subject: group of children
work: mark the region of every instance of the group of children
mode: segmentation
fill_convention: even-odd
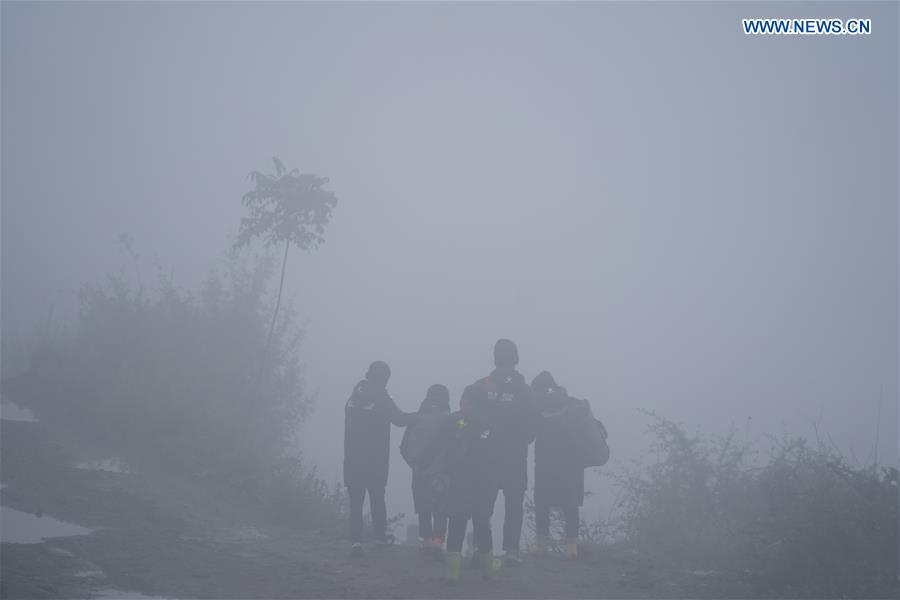
[[[463,541],[471,519],[476,550],[475,560],[488,575],[505,565],[521,564],[520,545],[526,487],[528,446],[535,441],[534,495],[538,554],[547,552],[550,543],[549,518],[551,506],[563,509],[566,521],[565,556],[576,559],[580,507],[583,501],[585,460],[573,434],[591,413],[587,402],[570,397],[545,370],[528,385],[516,368],[519,356],[514,343],[501,338],[494,347],[495,368],[490,375],[464,388],[458,411],[451,412],[449,389],[440,384],[431,385],[417,413],[402,412],[385,390],[391,372],[386,362],[373,362],[363,380],[357,384],[345,408],[344,477],[350,500],[351,554],[362,555],[362,510],[364,497],[368,492],[376,545],[393,543],[393,537],[387,533],[384,495],[388,471],[391,424],[407,428],[401,444],[401,454],[412,469],[412,491],[423,547],[438,554],[446,550],[447,578],[451,583],[459,580]],[[499,491],[504,494],[503,561],[494,556],[490,520]]]

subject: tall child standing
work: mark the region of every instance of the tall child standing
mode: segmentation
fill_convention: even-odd
[[[368,492],[376,544],[389,544],[394,540],[386,531],[385,489],[388,477],[391,423],[397,426],[407,426],[415,422],[416,414],[401,411],[387,392],[386,387],[391,374],[389,366],[384,361],[376,361],[370,365],[364,379],[356,385],[345,407],[344,464],[344,480],[350,500],[350,521],[351,553],[356,556],[362,554],[363,521],[362,517],[363,503]]]

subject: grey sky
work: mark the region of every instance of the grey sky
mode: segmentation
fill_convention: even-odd
[[[306,429],[307,451],[329,479],[340,475],[343,402],[370,361],[384,358],[395,370],[389,389],[403,409],[414,410],[430,383],[446,383],[456,404],[463,386],[491,369],[491,345],[500,336],[516,339],[527,379],[547,368],[576,395],[589,398],[609,429],[618,465],[644,449],[642,407],[716,433],[735,423],[751,437],[787,431],[812,435],[811,421],[864,462],[870,455],[881,400],[881,455],[898,456],[898,8],[896,3],[372,3],[32,3],[2,3],[2,306],[4,351],[29,334],[53,301],[72,310],[74,290],[119,264],[111,242],[121,231],[131,232],[145,258],[155,254],[181,285],[192,286],[220,259],[240,221],[247,171],[270,169],[270,157],[329,178],[340,201],[320,252],[290,258],[287,286],[310,325],[306,349],[309,385],[320,392],[318,411]],[[872,36],[745,37],[739,19],[752,16],[867,17],[873,20]],[[392,463],[390,506],[400,505],[410,474],[397,455]]]

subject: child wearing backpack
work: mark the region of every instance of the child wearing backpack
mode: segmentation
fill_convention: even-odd
[[[422,464],[426,465],[423,475],[437,493],[449,519],[446,545],[447,583],[459,583],[462,557],[461,552],[469,520],[473,523],[473,535],[477,552],[475,561],[488,577],[501,567],[500,560],[493,556],[493,545],[490,521],[497,485],[496,464],[497,445],[491,429],[491,408],[489,402],[470,385],[464,392],[460,402],[460,410],[442,418],[441,427],[423,455]]]
[[[412,489],[414,506],[419,522],[419,535],[422,539],[422,548],[440,554],[443,549],[448,520],[442,509],[432,487],[432,480],[425,475],[425,450],[434,440],[450,413],[450,401],[448,388],[439,384],[434,384],[428,388],[425,398],[422,402],[413,425],[407,427],[400,446],[401,455],[412,469]]]
[[[589,405],[584,401],[570,397],[564,388],[558,385],[549,372],[543,371],[533,380],[532,385],[540,417],[534,452],[534,494],[536,529],[536,552],[541,555],[548,552],[550,540],[550,507],[561,507],[565,516],[565,556],[570,559],[577,559],[577,540],[579,532],[579,507],[583,504],[584,492],[584,460],[577,443],[577,420],[583,420],[583,413],[590,417]]]

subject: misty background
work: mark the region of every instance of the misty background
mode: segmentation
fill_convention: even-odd
[[[432,382],[449,386],[454,409],[464,386],[491,371],[491,346],[499,336],[516,340],[527,380],[546,368],[575,396],[587,398],[609,430],[613,471],[647,452],[643,408],[707,431],[724,433],[732,424],[750,441],[787,431],[812,436],[815,428],[860,464],[898,460],[898,11],[896,3],[811,4],[661,3],[619,4],[2,3],[2,356],[4,376],[26,365],[31,341],[46,323],[66,324],[78,313],[77,290],[123,263],[113,242],[122,231],[134,236],[145,284],[152,287],[158,269],[189,289],[222,261],[240,223],[249,170],[270,171],[272,155],[291,167],[329,177],[339,202],[320,250],[290,255],[285,290],[309,324],[303,350],[308,387],[318,404],[300,433],[303,452],[326,480],[340,480],[344,402],[371,360],[387,360],[394,372],[388,388],[402,410],[415,410]],[[744,36],[741,17],[872,18],[872,36]],[[398,455],[401,430],[393,430],[388,513],[412,512],[408,469]],[[594,502],[585,517],[604,515],[609,503]],[[586,485],[597,492],[607,485],[592,471]]]

